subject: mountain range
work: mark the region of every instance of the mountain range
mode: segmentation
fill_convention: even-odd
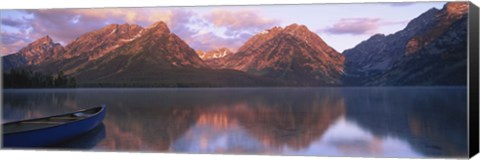
[[[467,30],[468,2],[449,2],[440,10],[433,8],[414,19],[402,30],[390,35],[377,34],[362,42],[353,48],[340,53],[331,47],[316,34],[303,25],[293,24],[283,27],[274,27],[250,37],[235,53],[224,47],[209,51],[196,51],[169,29],[165,23],[160,21],[145,28],[134,24],[112,24],[82,35],[64,47],[47,36],[34,41],[16,53],[2,57],[3,71],[8,72],[12,69],[25,69],[37,72],[54,73],[62,72],[69,76],[75,77],[80,86],[97,87],[112,87],[116,86],[129,87],[232,87],[255,86],[332,86],[355,85],[379,86],[406,85],[466,85],[467,57]]]

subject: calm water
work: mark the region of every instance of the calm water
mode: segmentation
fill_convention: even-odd
[[[240,89],[76,89],[54,90],[4,90],[3,115],[4,122],[63,113],[103,104],[108,105],[107,114],[103,124],[87,134],[56,148],[87,149],[106,151],[174,152],[189,153],[267,154],[295,155],[340,156],[409,157],[450,157],[467,156],[467,113],[466,88],[258,88]]]

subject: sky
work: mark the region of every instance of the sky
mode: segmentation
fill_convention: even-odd
[[[65,9],[35,10],[0,10],[1,23],[0,27],[1,35],[1,46],[0,54],[5,55],[13,53],[37,39],[47,35],[64,46],[83,34],[99,29],[109,24],[137,24],[143,27],[147,27],[155,22],[162,21],[166,22],[172,32],[176,34],[188,43],[194,50],[210,50],[225,47],[234,51],[252,36],[267,29],[277,26],[284,27],[294,23],[305,25],[311,31],[316,33],[329,45],[339,52],[351,48],[375,34],[391,34],[404,28],[408,22],[433,7],[441,9],[445,2],[405,2],[401,3],[326,4],[298,5],[276,5],[185,7],[130,8]]]

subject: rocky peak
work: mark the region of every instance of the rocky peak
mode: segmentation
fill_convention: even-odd
[[[284,28],[274,27],[258,34],[249,39],[244,45],[238,49],[237,53],[217,60],[206,62],[215,68],[225,68],[243,71],[256,75],[287,81],[294,84],[336,85],[340,83],[340,77],[343,71],[343,67],[344,57],[328,45],[316,34],[308,30],[307,26],[296,24],[291,24]]]
[[[253,36],[248,40],[239,48],[237,52],[243,52],[250,49],[260,47],[262,43],[263,43],[273,38],[284,30],[280,27],[274,27],[270,29],[268,29]]]
[[[119,24],[110,24],[106,26],[101,29],[102,30],[110,30],[110,31],[115,29],[118,28]]]
[[[170,31],[166,23],[162,21],[157,21],[159,22],[154,23],[148,27],[147,28],[148,32],[165,33],[170,33]]]
[[[339,57],[342,57],[334,53],[338,53],[338,52],[334,50],[334,49],[327,45],[325,41],[315,33],[311,31],[304,25],[299,25],[294,23],[286,27],[282,32],[283,33],[287,35],[290,35],[301,41],[305,42],[306,44],[319,50],[323,51],[336,60],[340,60]]]
[[[254,36],[246,42],[243,46],[239,48],[238,52],[242,52],[248,49],[256,48],[261,47],[263,43],[275,38],[286,39],[284,38],[292,37],[300,41],[304,42],[308,45],[319,50],[325,51],[325,53],[338,53],[334,49],[328,46],[318,35],[311,31],[304,25],[294,23],[289,25],[284,28],[280,27],[274,27]]]
[[[27,53],[33,53],[27,51],[37,48],[46,49],[55,47],[55,44],[51,38],[47,35],[34,41],[26,46],[27,47],[22,48],[19,52],[26,54]]]
[[[407,34],[415,34],[414,32],[420,31],[423,26],[428,26],[429,24],[434,22],[432,21],[437,15],[437,14],[441,11],[436,8],[432,8],[427,11],[423,13],[419,16],[416,18],[415,18],[409,22],[403,31],[399,31],[401,32],[399,33],[404,32]]]
[[[382,39],[386,37],[385,34],[376,34],[372,36],[371,39],[375,40],[376,39]]]
[[[294,23],[286,27],[285,28],[283,32],[286,33],[295,35],[296,34],[302,34],[310,32],[308,28],[304,25],[301,25]]]
[[[274,26],[276,27],[272,27],[271,29],[268,29],[268,31],[274,31],[272,32],[279,31],[283,30],[284,29],[280,26]]]
[[[446,4],[445,3],[444,10],[446,13],[447,14],[451,16],[456,16],[463,15],[467,13],[468,13],[468,2],[450,2]]]
[[[59,43],[54,43],[52,39],[48,35],[43,37],[36,40],[20,50],[17,54],[21,55],[22,56],[26,59],[26,64],[29,65],[33,65],[41,63],[49,59],[54,59],[59,58],[60,54],[62,54],[64,50],[62,45],[58,44]]]
[[[453,23],[463,18],[468,12],[468,2],[450,2],[445,4],[442,10],[441,10],[436,14],[435,21],[436,23],[432,25],[432,27],[424,33],[418,36],[416,36],[409,40],[406,46],[405,55],[410,55],[418,51],[426,46],[436,39],[444,33],[451,27]]]
[[[286,30],[295,30],[303,26],[304,27],[306,26],[295,23],[293,23],[285,27]]]
[[[124,24],[112,24],[105,27],[104,26],[104,30],[112,34],[122,35],[126,33],[127,32],[134,30],[139,30],[144,29],[140,26],[135,24],[130,24],[126,23]]]
[[[38,45],[40,44],[49,45],[53,44],[53,41],[50,36],[47,35],[43,37],[38,39],[32,43],[30,44],[33,45]]]
[[[334,49],[330,49],[320,37],[316,34],[310,31],[305,25],[301,25],[294,23],[290,25],[289,25],[284,28],[280,27],[277,26],[266,30],[255,35],[246,42],[243,46],[238,49],[238,52],[243,52],[249,49],[261,47],[261,43],[262,44],[272,39],[281,36],[279,35],[286,36],[291,36],[296,38],[299,40],[304,41],[307,43],[319,48],[320,49],[326,49],[334,51],[332,50]]]

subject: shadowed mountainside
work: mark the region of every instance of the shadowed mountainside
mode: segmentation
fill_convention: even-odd
[[[405,29],[387,36],[383,35],[375,35],[351,49],[344,51],[346,59],[345,65],[346,69],[346,83],[352,85],[385,86],[418,85],[466,85],[467,71],[467,50],[468,2],[449,2],[440,10],[433,8],[411,21]]]

